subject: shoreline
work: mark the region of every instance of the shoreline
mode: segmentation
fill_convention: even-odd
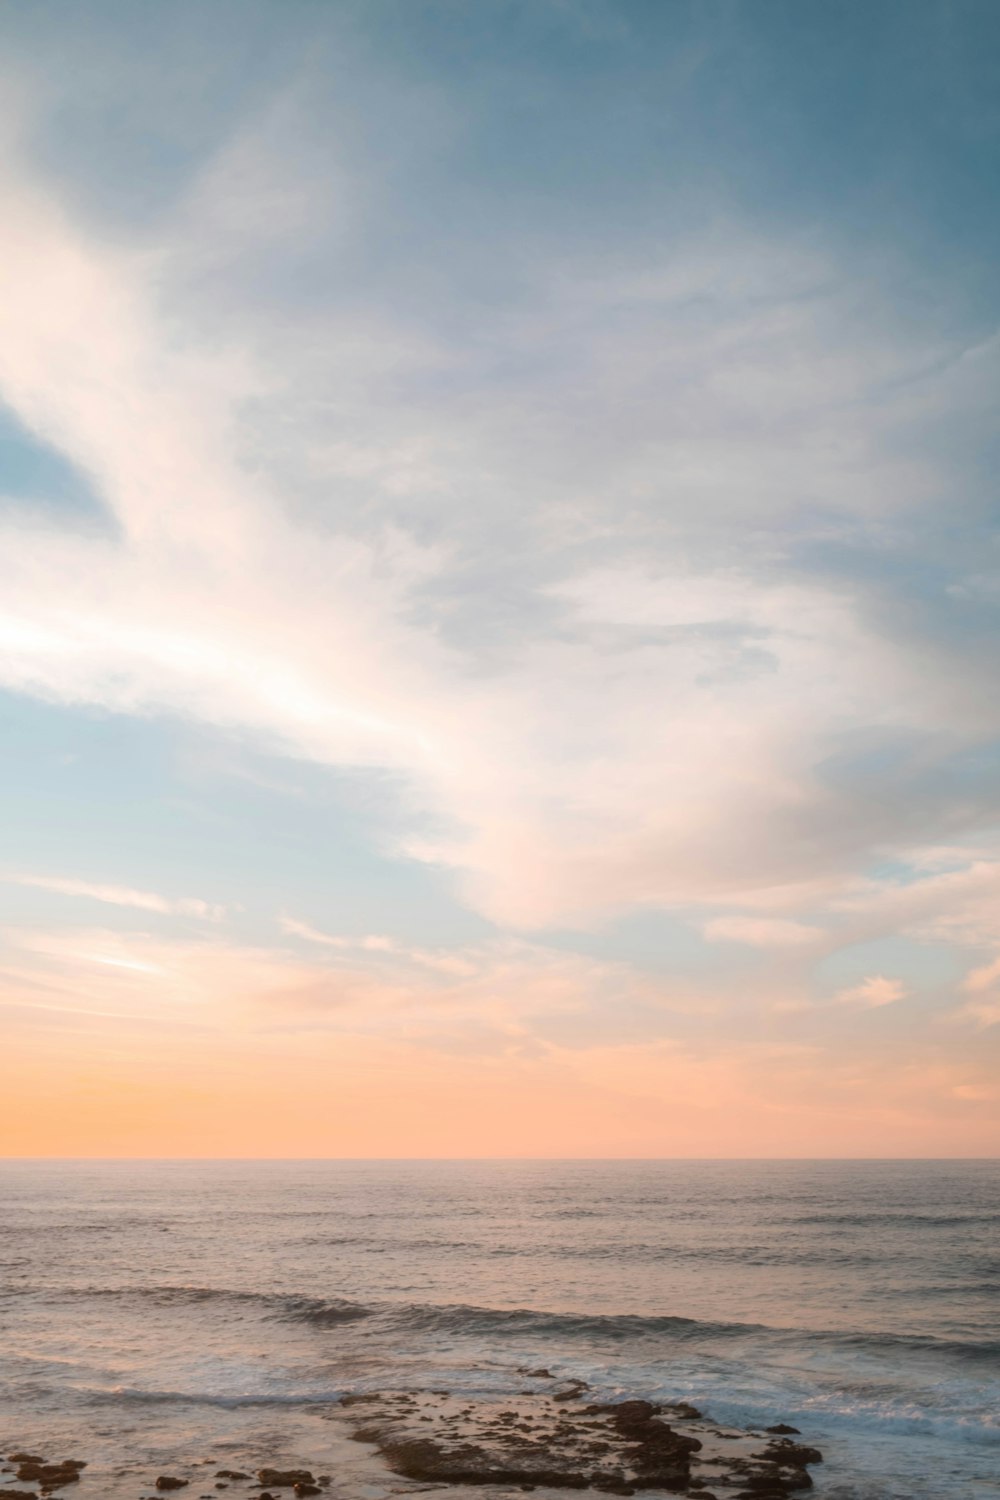
[[[115,1463],[28,1446],[5,1445],[0,1474],[0,1500],[164,1500],[327,1500],[388,1500],[389,1496],[436,1491],[459,1500],[535,1491],[539,1500],[556,1500],[570,1490],[623,1495],[689,1495],[694,1500],[783,1500],[813,1487],[810,1469],[823,1456],[786,1423],[753,1430],[722,1426],[686,1402],[592,1401],[587,1383],[557,1378],[541,1370],[526,1372],[540,1387],[520,1394],[471,1397],[440,1390],[391,1389],[348,1396],[308,1416],[284,1414],[281,1434],[262,1431],[242,1443],[231,1438],[217,1444],[215,1456],[156,1460],[164,1467],[152,1474],[150,1462]]]

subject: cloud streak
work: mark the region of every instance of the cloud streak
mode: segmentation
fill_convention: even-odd
[[[226,913],[225,905],[203,901],[198,898],[168,898],[154,892],[144,891],[68,878],[22,874],[1,877],[8,883],[70,897],[77,897],[98,902],[166,915],[180,915],[216,922],[221,921]]]

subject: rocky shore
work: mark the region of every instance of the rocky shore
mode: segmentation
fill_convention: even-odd
[[[813,1487],[808,1467],[823,1460],[819,1450],[798,1442],[796,1430],[783,1425],[756,1432],[723,1429],[687,1403],[655,1404],[641,1399],[610,1403],[589,1401],[583,1381],[538,1395],[471,1400],[441,1391],[368,1394],[346,1398],[344,1406],[358,1417],[353,1436],[376,1447],[394,1473],[425,1485],[492,1485],[516,1490],[587,1489],[621,1495],[657,1490],[712,1500],[713,1495],[761,1500],[779,1500]]]
[[[327,1495],[333,1500],[366,1500],[433,1489],[503,1494],[537,1490],[541,1500],[572,1488],[624,1496],[656,1491],[698,1500],[785,1500],[813,1487],[809,1468],[823,1460],[819,1450],[801,1441],[797,1430],[781,1423],[753,1431],[724,1428],[686,1402],[655,1404],[646,1400],[594,1401],[585,1382],[558,1380],[545,1370],[523,1372],[530,1388],[519,1396],[470,1398],[443,1391],[390,1390],[349,1396],[323,1414],[343,1428],[361,1462],[330,1464],[330,1474],[305,1461],[261,1463],[218,1467],[208,1458],[172,1466],[172,1472],[133,1477],[130,1485],[104,1483],[83,1461],[11,1448],[0,1468],[0,1500],[103,1500],[112,1492],[132,1500],[157,1500],[168,1492],[186,1492],[196,1500],[306,1500]]]

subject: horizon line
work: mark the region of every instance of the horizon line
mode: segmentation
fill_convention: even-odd
[[[466,1156],[207,1156],[97,1155],[79,1156],[45,1155],[24,1156],[0,1155],[0,1164],[145,1162],[150,1163],[347,1163],[467,1163],[506,1162],[564,1164],[568,1163],[705,1162],[733,1163],[742,1162],[877,1163],[1000,1162],[1000,1153],[993,1155],[895,1156],[792,1156],[558,1156],[488,1155]]]

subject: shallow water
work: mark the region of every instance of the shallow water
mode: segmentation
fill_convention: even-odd
[[[525,1389],[524,1366],[585,1377],[602,1396],[623,1393],[690,1399],[726,1423],[792,1422],[827,1453],[816,1492],[833,1497],[983,1497],[1000,1495],[1000,1162],[455,1162],[1,1163],[0,1432],[5,1442],[88,1455],[95,1444],[164,1466],[196,1445],[214,1454],[305,1430],[343,1392],[397,1385],[471,1392]]]

